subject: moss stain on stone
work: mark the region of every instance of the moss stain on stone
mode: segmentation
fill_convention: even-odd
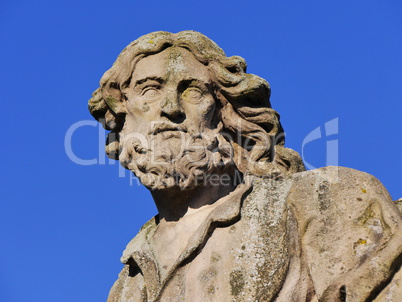
[[[231,271],[230,277],[231,293],[233,296],[237,296],[241,293],[243,292],[244,287],[245,283],[243,274],[241,271],[237,270],[236,270],[232,272]]]
[[[367,242],[365,239],[361,239],[361,238],[355,242],[353,246],[355,248],[360,245],[366,244]]]
[[[325,180],[319,185],[318,190],[318,198],[320,211],[324,212],[325,211],[330,207],[330,201],[328,197],[329,191],[329,186],[328,181]]]
[[[105,101],[112,111],[116,112],[118,100],[112,96],[107,96],[109,97],[106,97]]]
[[[357,219],[358,224],[363,225],[365,225],[368,221],[370,219],[374,217],[374,212],[372,206],[374,205],[370,204],[366,209],[364,213],[359,217]]]
[[[215,253],[213,253],[211,257],[211,262],[218,262],[221,258],[221,256],[219,254]]]

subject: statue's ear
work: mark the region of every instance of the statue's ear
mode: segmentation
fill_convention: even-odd
[[[117,115],[124,114],[127,112],[126,111],[123,92],[122,94],[120,86],[116,81],[110,81],[112,82],[101,83],[102,98],[104,100],[112,114]]]
[[[113,113],[117,115],[126,113],[126,109],[124,100],[120,97],[118,98],[114,96],[110,95],[109,95],[104,98],[104,99],[107,104],[109,108]]]

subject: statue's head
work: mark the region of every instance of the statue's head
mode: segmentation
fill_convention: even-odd
[[[269,99],[270,93],[269,83],[258,76],[246,73],[246,64],[243,58],[237,56],[229,57],[212,41],[202,34],[192,31],[185,31],[175,34],[164,32],[155,32],[141,37],[126,47],[121,53],[114,64],[102,77],[99,88],[95,91],[89,102],[89,111],[109,132],[106,144],[106,152],[110,158],[119,159],[122,165],[134,172],[144,185],[151,189],[167,189],[175,187],[190,189],[202,184],[213,175],[234,177],[250,174],[258,176],[275,178],[304,170],[301,159],[295,151],[283,147],[284,143],[284,133],[277,112],[271,108]]]

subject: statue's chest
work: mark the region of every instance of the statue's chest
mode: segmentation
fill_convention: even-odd
[[[181,265],[166,285],[162,297],[169,297],[169,302],[176,291],[176,297],[182,297],[178,301],[220,301],[272,301],[280,290],[286,277],[289,264],[289,248],[288,211],[286,204],[287,187],[275,192],[284,193],[273,195],[273,189],[256,186],[244,201],[241,212],[241,219],[234,224],[224,227],[216,227],[203,246],[193,257]]]
[[[288,238],[288,234],[297,234],[296,230],[290,230],[290,221],[294,221],[286,205],[286,198],[289,187],[287,182],[282,182],[279,187],[272,187],[264,182],[255,184],[253,190],[244,200],[239,212],[230,214],[231,206],[217,207],[210,222],[199,228],[191,236],[184,251],[176,261],[174,265],[166,269],[157,260],[148,242],[153,234],[155,227],[150,226],[139,234],[126,250],[128,262],[130,256],[139,267],[141,274],[137,274],[135,279],[144,277],[144,291],[149,301],[273,301],[280,290],[286,278],[289,266],[290,258],[289,254],[296,255],[295,251],[297,238]],[[223,218],[232,217],[232,221]],[[169,249],[164,253],[169,253]]]
[[[172,296],[181,297],[182,301],[269,301],[278,293],[285,278],[289,262],[287,249],[286,230],[281,226],[277,227],[276,231],[263,225],[259,228],[253,228],[249,219],[245,218],[231,226],[223,228],[216,228],[200,252],[192,259],[178,268],[172,278],[165,287],[161,301],[165,301],[164,297],[169,297],[166,301],[171,301]]]

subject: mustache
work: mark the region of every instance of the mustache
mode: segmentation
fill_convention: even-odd
[[[160,123],[155,123],[155,124],[151,126],[151,129],[148,134],[151,135],[155,135],[159,133],[170,131],[177,131],[181,132],[188,133],[188,132],[187,128],[183,125],[179,125],[168,122],[164,122]]]

